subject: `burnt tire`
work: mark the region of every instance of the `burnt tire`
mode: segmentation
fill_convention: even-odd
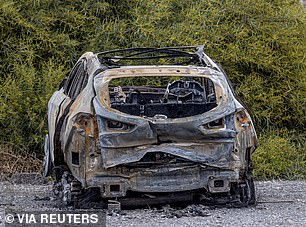
[[[84,189],[79,181],[75,179],[71,172],[64,169],[58,168],[57,171],[59,179],[58,181],[54,183],[53,188],[53,192],[56,197],[60,200],[63,205],[67,206],[71,206],[75,208],[81,209],[100,208],[105,206],[102,202],[101,204],[100,188],[96,187],[97,188],[92,188]]]
[[[250,193],[250,197],[248,203],[250,205],[255,205],[256,203],[256,193],[254,180],[253,175],[249,175],[247,181],[248,181]]]
[[[241,206],[245,206],[252,205],[256,204],[256,197],[254,180],[252,174],[247,174],[246,179],[245,177],[244,183],[239,185],[240,198],[240,202]]]

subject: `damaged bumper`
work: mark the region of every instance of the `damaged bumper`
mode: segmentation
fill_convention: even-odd
[[[187,191],[197,189],[204,189],[210,193],[229,192],[230,190],[230,184],[233,182],[237,182],[239,178],[239,174],[232,170],[224,170],[209,168],[204,165],[196,164],[198,165],[163,166],[151,168],[134,169],[129,175],[122,175],[117,173],[116,175],[96,174],[87,182],[92,186],[96,186],[101,188],[101,193],[102,197],[126,197],[127,191],[144,192],[148,193],[163,192],[174,192]]]

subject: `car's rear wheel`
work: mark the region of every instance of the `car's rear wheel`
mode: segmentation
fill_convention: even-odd
[[[245,206],[252,205],[256,204],[256,199],[255,186],[253,176],[251,173],[248,173],[243,183],[239,184],[238,189],[239,194],[240,198],[239,205],[237,206]]]
[[[248,177],[247,181],[249,185],[250,196],[249,197],[248,204],[251,205],[255,205],[256,203],[256,194],[255,187],[254,178],[252,174],[249,174]]]
[[[104,206],[100,196],[100,188],[90,188],[84,189],[79,181],[73,177],[69,170],[65,169],[60,169],[60,167],[56,169],[57,174],[61,176],[61,177],[58,181],[54,183],[53,188],[53,192],[56,197],[66,206],[72,206],[75,208],[87,208],[85,209],[94,208],[100,208]]]

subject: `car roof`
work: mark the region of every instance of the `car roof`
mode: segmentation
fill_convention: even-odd
[[[159,48],[151,47],[147,48],[147,47],[121,49],[117,49],[113,50],[96,53],[96,55],[102,64],[108,66],[113,66],[118,67],[132,65],[190,65],[208,67],[214,68],[220,71],[216,64],[204,53],[204,45],[200,46],[189,46],[167,47]]]

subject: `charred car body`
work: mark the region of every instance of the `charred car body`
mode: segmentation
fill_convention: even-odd
[[[78,61],[67,78],[62,83],[60,89],[53,94],[48,105],[48,125],[49,131],[45,143],[44,175],[48,175],[53,171],[56,176],[54,191],[67,203],[87,198],[115,199],[128,202],[133,197],[132,204],[142,203],[145,198],[156,203],[195,199],[206,202],[217,203],[231,203],[246,205],[255,203],[255,193],[252,172],[252,163],[251,156],[256,148],[257,138],[251,118],[246,109],[236,97],[223,70],[205,54],[201,47],[148,48],[138,48],[109,51],[95,54],[90,52],[84,54]],[[156,65],[149,64],[152,60],[160,64]]]

